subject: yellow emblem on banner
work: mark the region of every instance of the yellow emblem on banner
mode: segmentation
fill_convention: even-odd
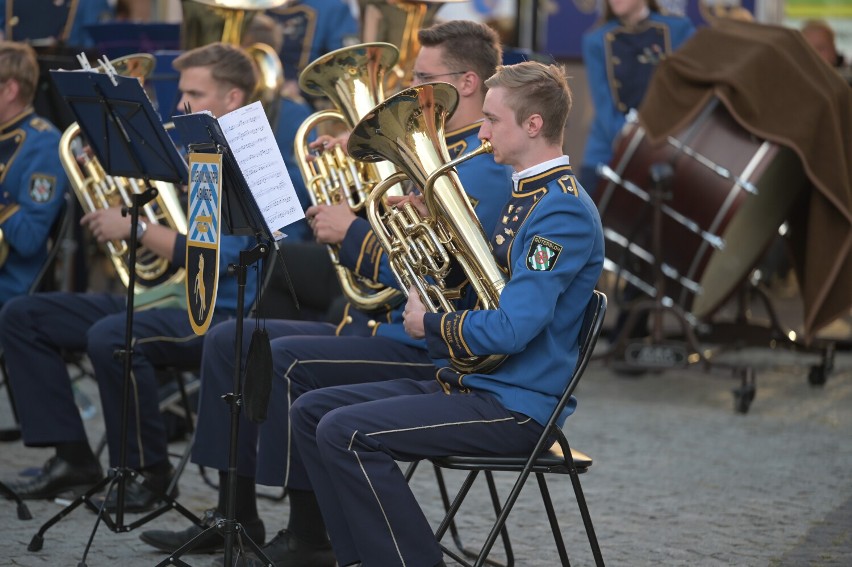
[[[199,335],[205,334],[210,324],[215,306],[218,285],[221,218],[222,155],[217,153],[190,153],[189,158],[189,196],[186,265],[187,275],[186,284],[187,307],[190,323],[195,333]]]

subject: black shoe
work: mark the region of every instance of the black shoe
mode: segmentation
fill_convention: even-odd
[[[169,473],[156,475],[144,472],[139,473],[135,479],[128,479],[126,483],[124,506],[124,512],[139,513],[151,510],[162,500],[175,473],[174,469],[170,467]],[[113,513],[117,510],[117,483],[106,500],[104,507],[105,511]],[[172,499],[178,497],[178,489],[176,485],[174,489],[169,495]],[[95,505],[99,507],[103,501],[103,497],[95,500]]]
[[[83,493],[103,479],[103,473],[99,463],[93,462],[89,465],[75,466],[55,455],[46,462],[39,473],[34,477],[7,483],[8,487],[18,494],[23,499],[51,499],[65,493],[72,492],[75,497]]]
[[[269,561],[277,567],[335,567],[336,562],[334,553],[329,542],[319,545],[305,542],[299,539],[291,532],[287,530],[281,530],[272,540],[261,548],[263,553]],[[247,567],[266,567],[266,563],[261,561],[254,552],[248,552],[240,565]],[[221,557],[214,565],[222,565]]]
[[[200,534],[206,529],[216,525],[220,521],[225,520],[224,515],[215,508],[206,511],[202,517],[202,523],[204,527],[194,525],[182,531],[154,530],[146,531],[140,534],[140,540],[162,551],[171,552],[175,551]],[[221,552],[224,548],[224,538],[221,532],[212,530],[205,535],[189,553],[212,553]],[[259,517],[245,522],[240,522],[246,534],[258,545],[262,545],[265,540],[265,530],[263,522]]]

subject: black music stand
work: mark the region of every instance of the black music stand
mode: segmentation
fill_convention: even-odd
[[[237,277],[238,289],[234,346],[235,352],[235,370],[233,380],[233,391],[222,397],[230,408],[229,452],[225,519],[210,526],[167,557],[158,566],[173,565],[190,566],[180,558],[190,552],[209,537],[212,530],[221,534],[224,540],[224,565],[233,565],[234,543],[236,538],[240,552],[247,548],[254,552],[267,566],[272,564],[258,544],[254,542],[235,518],[239,416],[245,397],[242,393],[242,351],[245,302],[245,290],[248,267],[265,257],[275,241],[252,195],[217,121],[210,114],[190,114],[174,117],[175,126],[183,142],[191,152],[223,154],[222,174],[223,182],[222,198],[223,224],[230,234],[254,236],[256,244],[252,249],[240,251],[238,264],[228,265],[229,273]]]
[[[93,151],[108,174],[142,179],[147,191],[132,196],[132,206],[122,211],[131,217],[128,264],[135,267],[137,246],[136,232],[140,208],[157,196],[157,191],[151,184],[152,179],[176,183],[184,182],[186,166],[164,129],[138,79],[83,71],[51,71],[55,85],[75,115]],[[123,394],[119,466],[111,468],[107,476],[45,523],[31,540],[28,551],[39,551],[43,545],[43,533],[83,503],[98,514],[83,556],[78,566],[85,567],[85,561],[101,519],[112,532],[128,532],[174,508],[200,526],[199,519],[167,494],[161,496],[164,505],[130,524],[124,523],[124,506],[127,480],[135,478],[138,473],[126,467],[126,443],[132,356],[132,331],[136,272],[131,267],[129,274],[124,346],[114,354],[123,360]],[[105,512],[105,505],[114,487],[117,492],[115,521]],[[105,486],[107,490],[104,500],[98,507],[91,498]]]

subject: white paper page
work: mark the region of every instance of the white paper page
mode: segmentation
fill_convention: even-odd
[[[265,220],[270,231],[277,240],[286,236],[280,229],[305,217],[303,211],[266,115],[260,102],[255,102],[220,117],[218,121],[250,190]]]

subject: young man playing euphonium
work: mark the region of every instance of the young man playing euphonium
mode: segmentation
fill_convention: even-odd
[[[385,380],[405,375],[428,382],[436,373],[423,341],[407,336],[402,325],[402,307],[368,315],[348,305],[339,324],[304,321],[267,321],[274,361],[273,383],[267,421],[259,426],[244,419],[240,423],[236,516],[239,522],[257,524],[255,483],[287,487],[290,515],[287,529],[279,532],[262,551],[278,567],[300,566],[333,567],[335,562],[315,497],[299,456],[290,443],[289,411],[291,402],[306,390],[334,385]],[[500,46],[496,34],[485,25],[467,21],[452,21],[419,31],[422,47],[414,66],[415,83],[437,80],[453,83],[459,93],[460,103],[447,125],[446,144],[453,159],[476,148],[485,93],[484,78],[490,76],[500,61]],[[200,406],[193,461],[223,471],[227,469],[228,447],[219,441],[227,435],[229,407],[220,400],[222,394],[231,391],[234,371],[233,346],[235,324],[231,322],[216,326],[205,339]],[[320,205],[306,210],[318,242],[340,245],[341,264],[370,278],[388,263],[367,222],[355,216],[346,204],[332,206]],[[487,155],[468,160],[458,168],[460,180],[475,204],[475,212],[486,231],[490,232],[499,220],[498,215],[511,190],[510,172]],[[202,531],[197,525],[181,531],[152,530],[141,534],[142,540],[159,549],[174,550]],[[221,472],[219,504],[205,516],[208,523],[215,522],[224,513],[225,472]],[[215,551],[223,547],[222,537],[213,535],[195,551]],[[247,565],[260,564],[250,555]],[[248,337],[243,352],[248,351]]]
[[[491,240],[496,261],[509,276],[497,309],[428,313],[412,289],[405,310],[405,329],[412,338],[426,338],[429,354],[436,359],[464,356],[499,354],[508,356],[491,374],[463,374],[442,367],[435,381],[411,380],[400,374],[400,380],[320,389],[302,395],[291,408],[293,434],[321,508],[339,565],[431,567],[443,565],[442,552],[396,461],[459,454],[522,454],[531,451],[569,378],[578,356],[576,345],[585,309],[601,271],[603,259],[603,232],[595,205],[575,178],[562,149],[563,133],[572,98],[562,68],[528,62],[500,68],[486,83],[485,120],[478,136],[492,142],[495,160],[513,167],[514,189]],[[563,421],[575,408],[574,400],[566,409]]]

